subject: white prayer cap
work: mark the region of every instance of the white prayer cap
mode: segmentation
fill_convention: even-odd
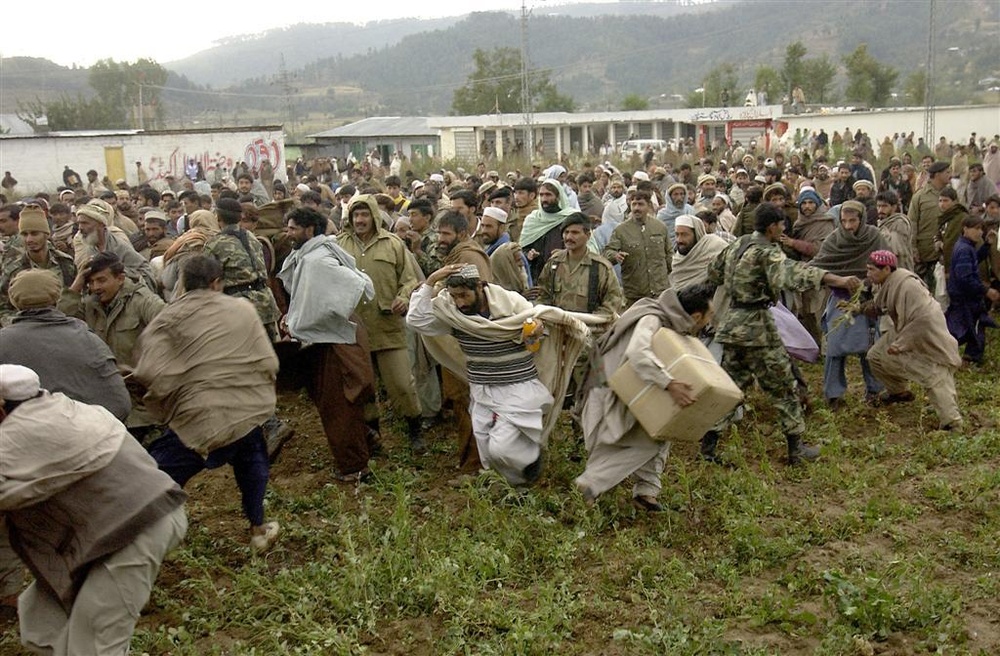
[[[500,208],[490,206],[483,209],[483,218],[490,217],[500,223],[505,224],[508,218],[508,214]]]
[[[300,183],[296,185],[296,191],[303,193],[311,191],[310,187],[304,183]]]
[[[36,396],[40,390],[40,381],[38,375],[32,370],[23,366],[11,364],[2,364],[0,368],[0,399],[7,401],[22,401],[30,399]]]
[[[411,185],[412,191],[416,191],[417,189],[421,188],[425,185],[422,181],[418,180],[414,180]]]
[[[445,180],[443,175],[439,173],[434,173],[429,176],[430,181],[438,183],[444,183]]]
[[[644,171],[637,171],[633,173],[632,178],[635,180],[649,181],[650,179],[648,173]]]
[[[695,227],[695,221],[697,220],[695,216],[685,214],[677,217],[675,221],[675,227],[685,227],[689,228],[693,230]]]

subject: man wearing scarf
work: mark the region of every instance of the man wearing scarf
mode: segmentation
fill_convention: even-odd
[[[666,390],[681,408],[695,402],[691,387],[683,381],[672,378],[651,348],[653,335],[662,327],[682,334],[695,335],[711,320],[711,290],[703,286],[694,286],[677,292],[669,288],[656,299],[642,298],[616,321],[612,329],[595,344],[596,358],[585,385],[585,399],[581,416],[584,439],[589,455],[585,470],[574,482],[589,504],[630,476],[635,480],[632,493],[635,505],[649,512],[663,511],[657,499],[662,486],[660,479],[671,443],[653,440],[622,401],[602,380],[607,380],[627,361],[645,382]]]
[[[439,338],[427,344],[435,347],[434,357],[455,374],[467,378],[470,389],[470,411],[479,458],[484,467],[496,470],[512,485],[532,484],[540,476],[542,452],[547,436],[557,421],[560,407],[552,401],[565,395],[574,364],[588,337],[587,326],[557,307],[535,306],[521,296],[481,280],[479,270],[473,265],[446,265],[431,275],[412,297],[407,316],[407,325],[423,335]],[[445,288],[436,293],[434,285],[445,282]],[[543,327],[548,333],[541,339]]]
[[[610,178],[610,182],[607,193],[602,199],[604,203],[604,210],[602,216],[602,225],[610,224],[612,228],[623,221],[628,208],[628,202],[623,179],[620,174],[615,174]]]
[[[561,231],[563,220],[575,211],[568,200],[564,187],[556,180],[548,179],[540,184],[538,190],[539,207],[525,217],[519,240],[530,263],[531,280],[537,280],[545,263],[554,251],[562,247]]]
[[[878,399],[882,405],[912,402],[915,397],[907,387],[912,380],[926,389],[929,401],[938,416],[940,429],[949,430],[961,427],[963,420],[958,407],[954,373],[961,365],[957,341],[949,334],[945,318],[940,306],[915,272],[899,269],[896,256],[888,251],[876,251],[870,255],[866,276],[877,288],[871,313],[890,316],[892,324],[868,352],[868,360],[875,375],[887,389]]]
[[[865,400],[871,404],[875,404],[882,386],[872,373],[865,355],[878,336],[877,322],[860,315],[852,322],[848,319],[841,319],[845,314],[841,307],[849,301],[850,293],[840,289],[833,289],[830,294],[821,323],[826,336],[826,346],[824,373],[824,395],[831,409],[836,410],[842,406],[842,398],[847,389],[845,369],[847,355],[859,354],[866,389]],[[865,206],[854,199],[841,204],[838,228],[825,240],[811,265],[844,277],[865,275],[869,255],[877,250],[886,250],[885,242],[877,228],[865,223]]]
[[[823,242],[835,229],[834,218],[829,215],[827,207],[816,191],[809,187],[803,187],[800,191],[798,199],[798,216],[792,226],[791,235],[781,235],[780,242],[784,251],[790,258],[806,262],[812,260]],[[819,320],[828,297],[824,290],[809,290],[795,294],[796,312],[806,329],[818,344],[822,343]]]
[[[707,271],[718,255],[729,244],[723,238],[707,232],[703,221],[695,216],[683,215],[676,218],[676,245],[672,260],[672,267],[669,276],[669,282],[672,289],[679,290],[705,281]]]
[[[898,266],[907,270],[913,270],[914,262],[912,247],[911,228],[909,219],[899,211],[900,205],[900,196],[891,189],[885,189],[876,196],[877,228],[881,233],[889,251],[893,252],[898,257]]]
[[[517,243],[513,242],[507,230],[508,215],[502,208],[490,206],[483,209],[483,214],[479,224],[478,236],[488,256],[495,281],[506,289],[524,294],[532,285],[530,275],[530,264]]]
[[[667,198],[663,206],[657,213],[656,218],[664,223],[672,246],[676,245],[675,230],[675,222],[678,217],[682,215],[694,215],[695,211],[693,207],[687,203],[687,189],[685,185],[680,183],[674,183],[667,188]]]
[[[126,233],[112,224],[114,209],[106,202],[95,199],[77,209],[77,224],[79,232],[74,239],[74,257],[77,267],[81,268],[96,255],[101,252],[111,252],[118,256],[125,266],[126,275],[131,279],[146,285],[153,291],[158,291],[152,275],[149,262],[134,249]]]

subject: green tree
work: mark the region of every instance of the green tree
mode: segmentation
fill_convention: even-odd
[[[896,82],[899,74],[893,67],[879,63],[867,50],[867,44],[861,44],[849,55],[844,58],[848,81],[845,93],[847,99],[867,104],[871,107],[885,106],[891,95],[892,89]]]
[[[775,99],[780,99],[782,91],[783,85],[782,77],[777,70],[770,66],[764,65],[758,67],[755,75],[754,88],[757,91],[763,91],[767,94],[768,98]]]
[[[522,111],[521,77],[521,54],[516,48],[502,47],[487,51],[477,48],[473,55],[475,70],[469,76],[465,85],[455,90],[452,105],[452,112],[459,115],[498,113],[518,113]],[[550,80],[547,72],[534,71],[529,73],[529,91],[534,108],[540,111],[572,111],[573,99],[559,94],[555,86]]]
[[[781,77],[783,85],[782,93],[787,94],[791,99],[791,93],[795,86],[803,86],[803,91],[805,91],[804,85],[805,79],[805,66],[803,61],[807,52],[807,48],[799,41],[790,44],[786,47],[784,63],[781,72]]]
[[[133,63],[104,59],[95,63],[88,71],[88,83],[95,92],[95,96],[87,98],[80,93],[75,98],[65,95],[54,101],[44,102],[38,100],[19,103],[18,115],[34,127],[42,116],[47,117],[50,130],[115,129],[129,126],[138,127],[138,111],[145,111],[145,115],[163,120],[162,106],[159,102],[160,88],[166,81],[168,73],[162,66],[150,59],[141,59]],[[144,109],[140,109],[140,95]]]
[[[621,105],[621,109],[625,111],[637,111],[648,110],[650,105],[649,100],[637,94],[629,94],[622,99]]]
[[[926,83],[927,75],[926,70],[922,69],[913,72],[907,77],[904,86],[904,92],[906,96],[905,104],[910,105],[923,105],[925,102]]]
[[[827,54],[820,57],[807,59],[802,62],[803,74],[801,85],[807,101],[822,103],[831,100],[831,88],[837,73],[837,65],[828,58]]]
[[[729,95],[729,105],[741,105],[741,98],[738,98],[735,91],[738,87],[738,78],[735,67],[731,64],[726,63],[717,66],[710,70],[703,81],[703,92],[693,91],[688,94],[686,101],[689,107],[718,107],[722,106],[722,91],[725,89]]]

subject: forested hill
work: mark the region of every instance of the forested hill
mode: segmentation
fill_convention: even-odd
[[[625,95],[685,94],[698,87],[711,69],[722,64],[733,64],[740,86],[750,86],[759,65],[780,67],[787,44],[801,39],[810,56],[826,54],[837,65],[862,42],[876,59],[901,71],[900,80],[925,63],[930,2],[911,0],[839,0],[835,2],[811,2],[780,0],[750,0],[743,2],[719,2],[696,13],[665,18],[640,15],[571,16],[541,13],[537,8],[529,23],[530,65],[548,70],[560,93],[572,96],[579,106],[597,109],[615,108]],[[477,48],[520,47],[520,22],[512,14],[475,12],[453,26],[409,35],[393,45],[359,55],[330,57],[305,66],[298,74],[303,86],[355,86],[378,95],[378,110],[411,114],[447,113],[454,89],[464,83],[472,68],[472,52]],[[1000,4],[987,0],[956,1],[938,4],[936,44],[941,68],[946,57],[963,57],[962,69],[994,71],[1000,58],[1000,39],[997,35]]]

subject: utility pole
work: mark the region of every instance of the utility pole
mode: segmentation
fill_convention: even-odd
[[[290,128],[287,132],[294,132],[296,119],[292,95],[295,90],[291,86],[283,52],[280,53],[279,70],[282,90],[285,100],[286,119]]]
[[[138,97],[139,103],[138,110],[138,126],[140,130],[144,130],[144,119],[143,96],[143,86],[141,82],[139,82],[138,87]]]
[[[528,26],[529,11],[527,5],[527,0],[522,0],[521,15],[521,99],[525,138],[524,144],[529,162],[534,155],[533,132],[532,101],[530,92]]]
[[[931,145],[935,142],[935,102],[933,96],[934,86],[933,82],[935,57],[934,53],[935,31],[935,10],[936,0],[930,0],[929,7],[929,17],[925,83],[924,90],[924,139],[926,144]]]

